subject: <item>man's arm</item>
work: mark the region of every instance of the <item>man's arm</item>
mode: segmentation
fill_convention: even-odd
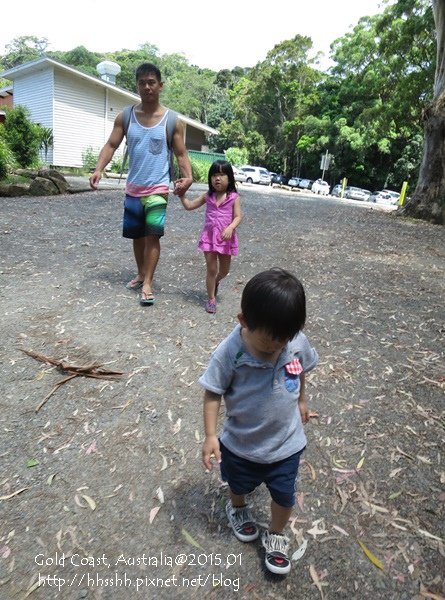
[[[100,152],[98,160],[94,171],[89,180],[91,189],[97,189],[101,176],[102,172],[111,160],[115,152],[120,145],[124,137],[123,120],[123,113],[119,113],[116,118],[114,124],[113,129],[108,140]]]
[[[184,141],[184,129],[182,124],[179,119],[177,119],[172,141],[172,148],[177,160],[180,173],[182,177],[174,182],[174,193],[177,195],[183,196],[192,184],[193,183],[192,174],[192,170],[187,150]]]

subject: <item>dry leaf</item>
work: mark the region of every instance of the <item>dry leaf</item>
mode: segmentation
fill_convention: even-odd
[[[360,460],[356,467],[356,470],[360,470],[362,467],[365,459],[364,455]]]
[[[293,554],[291,560],[294,561],[298,561],[303,556],[306,551],[308,543],[306,539],[304,539],[302,544],[300,546]]]
[[[322,600],[324,600],[324,596],[321,583],[317,572],[314,565],[312,563],[309,567],[310,574],[313,581],[318,590],[319,590]]]
[[[168,466],[168,462],[166,457],[165,456],[161,454],[161,456],[163,460],[162,466],[160,470],[161,471],[166,470]]]
[[[95,502],[90,496],[83,494],[79,495],[77,493],[74,498],[77,505],[82,508],[87,508],[87,505],[93,512],[96,508],[96,504]],[[84,504],[81,499],[86,500],[84,501],[88,504],[86,505]]]
[[[158,506],[151,509],[149,517],[149,523],[152,524],[153,520],[154,520],[161,507],[159,506]]]
[[[384,571],[384,567],[381,561],[359,540],[357,540],[360,546],[364,553],[367,557],[375,566],[383,571]]]
[[[29,488],[25,487],[24,487],[8,495],[2,496],[0,496],[0,501],[3,500],[7,500],[13,497],[18,495]]]
[[[194,539],[183,527],[182,529],[182,533],[184,537],[189,544],[202,550],[204,550],[200,544],[196,541]]]
[[[164,496],[163,491],[161,487],[158,487],[156,491],[156,496],[161,504],[165,503],[164,502]]]

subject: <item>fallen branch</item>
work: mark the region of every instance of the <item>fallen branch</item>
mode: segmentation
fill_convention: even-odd
[[[29,350],[21,350],[27,355],[41,362],[53,365],[59,370],[71,374],[58,382],[51,391],[39,404],[34,411],[38,412],[47,401],[57,390],[61,385],[74,378],[80,376],[102,379],[115,379],[122,376],[124,372],[109,370],[101,367],[101,365],[95,362],[82,366],[70,364],[62,360],[57,359]]]

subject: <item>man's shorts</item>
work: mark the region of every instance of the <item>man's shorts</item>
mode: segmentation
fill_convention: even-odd
[[[304,449],[283,460],[268,464],[253,462],[235,455],[220,442],[221,458],[221,474],[222,480],[227,482],[232,492],[236,495],[245,495],[250,493],[262,483],[266,484],[272,498],[278,505],[288,508],[294,506],[295,498],[296,482],[301,454],[303,453]]]
[[[135,197],[126,195],[124,203],[123,228],[123,237],[134,239],[142,238],[148,235],[155,235],[160,237],[164,235],[164,230],[168,195],[153,195],[142,197]]]

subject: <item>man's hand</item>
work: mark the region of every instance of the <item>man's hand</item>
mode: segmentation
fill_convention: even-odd
[[[193,182],[193,178],[186,178],[184,177],[179,179],[174,182],[174,188],[173,193],[176,195],[180,196],[184,196],[187,190],[189,189]]]
[[[202,453],[202,458],[204,466],[209,470],[212,470],[213,466],[212,459],[213,457],[219,464],[221,461],[221,457],[219,441],[217,435],[212,435],[210,436],[206,436],[205,440],[203,444]]]
[[[94,171],[94,173],[90,176],[89,180],[90,186],[93,190],[96,190],[98,187],[101,177],[101,172],[99,171]]]

